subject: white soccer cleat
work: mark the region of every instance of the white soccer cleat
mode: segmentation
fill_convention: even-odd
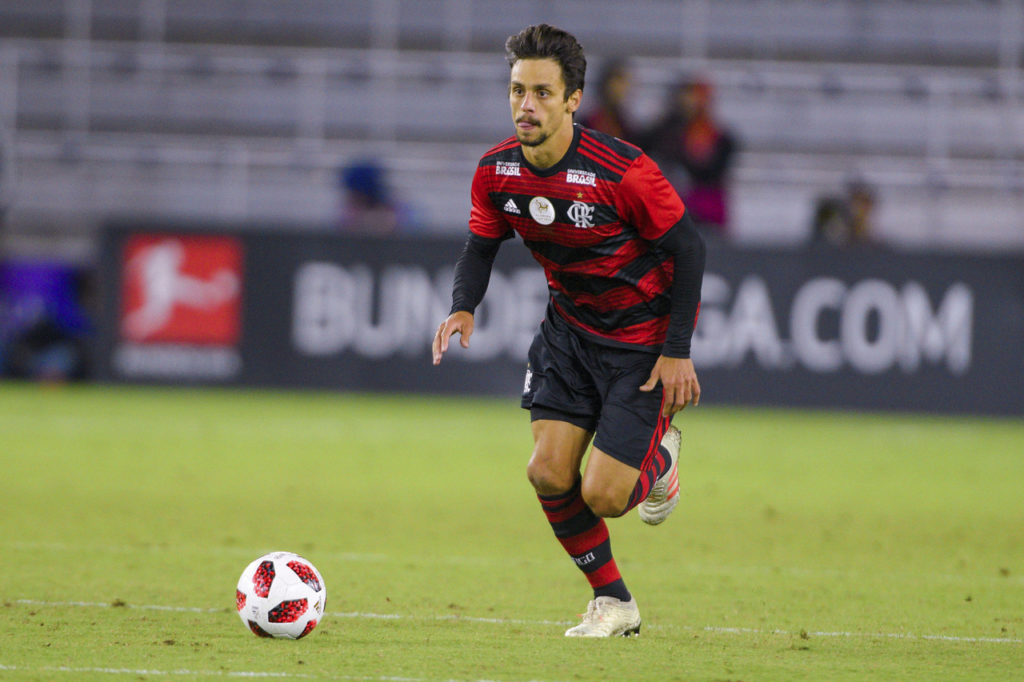
[[[681,439],[680,431],[675,426],[670,426],[663,437],[661,443],[669,453],[671,461],[668,471],[657,479],[651,489],[646,499],[638,505],[638,513],[642,521],[650,525],[657,525],[663,522],[673,510],[679,502],[678,462]]]
[[[641,625],[641,619],[635,598],[625,602],[610,596],[602,596],[596,598],[588,603],[587,612],[582,615],[582,623],[565,631],[565,637],[591,637],[638,636]]]

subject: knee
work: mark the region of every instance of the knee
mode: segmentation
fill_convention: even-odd
[[[575,485],[578,472],[569,470],[563,467],[556,466],[551,458],[544,457],[542,453],[535,451],[527,466],[527,477],[537,493],[541,495],[557,495],[567,492]]]
[[[596,484],[583,480],[582,491],[583,500],[598,517],[616,517],[621,516],[629,499],[624,500],[609,487]]]

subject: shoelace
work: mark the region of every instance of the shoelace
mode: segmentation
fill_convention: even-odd
[[[598,602],[597,600],[593,600],[588,603],[587,613],[580,615],[583,620],[583,623],[591,624],[598,623],[604,620],[605,603]]]

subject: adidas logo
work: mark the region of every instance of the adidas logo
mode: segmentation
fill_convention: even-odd
[[[519,215],[522,213],[518,208],[513,199],[509,198],[504,206],[503,210],[508,213]]]

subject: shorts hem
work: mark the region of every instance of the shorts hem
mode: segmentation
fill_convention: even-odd
[[[535,405],[528,408],[530,411],[531,422],[539,420],[550,420],[566,422],[590,432],[596,431],[597,423],[596,418],[589,416],[572,414],[559,410],[542,406]]]
[[[619,462],[639,471],[643,471],[642,467],[643,461],[637,461],[637,457],[628,457],[620,455],[618,453],[607,450],[601,447],[595,440],[593,447],[599,450],[606,455]]]

